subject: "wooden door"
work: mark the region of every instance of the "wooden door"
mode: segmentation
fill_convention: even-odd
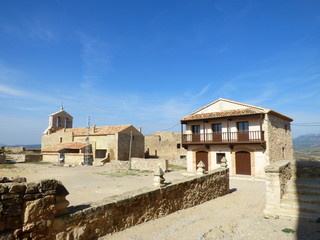
[[[207,171],[208,171],[208,152],[203,151],[200,151],[196,152],[196,166],[198,165],[201,160],[204,163],[205,167],[204,169]]]
[[[250,153],[248,152],[241,151],[236,153],[236,174],[251,175],[251,166]]]

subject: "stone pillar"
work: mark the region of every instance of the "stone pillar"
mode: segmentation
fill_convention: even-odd
[[[154,174],[153,185],[153,186],[158,187],[164,187],[165,185],[165,178],[163,177],[164,173],[161,167],[159,165],[158,167]]]
[[[268,166],[265,167],[266,187],[266,205],[264,211],[263,211],[265,215],[271,216],[275,216],[279,210],[280,208],[281,199],[283,191],[284,185],[282,182],[283,175],[282,177],[281,174],[283,169],[289,167],[290,169],[290,162],[288,161],[280,161],[272,163]]]

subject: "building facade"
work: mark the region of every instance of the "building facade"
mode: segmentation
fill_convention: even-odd
[[[50,115],[49,118],[49,126],[45,131],[42,140],[41,149],[43,157],[43,161],[57,162],[62,158],[66,164],[78,164],[84,161],[87,147],[89,152],[91,161],[94,163],[99,163],[102,161],[123,160],[127,160],[131,157],[138,157],[140,158],[144,156],[144,138],[143,134],[131,125],[106,126],[100,127],[93,126],[89,128],[72,128],[72,116],[62,109],[60,111]],[[88,136],[88,145],[86,140]]]
[[[195,172],[197,164],[201,161],[205,164],[207,170],[212,170],[220,167],[221,159],[225,156],[230,170],[230,175],[247,175],[259,178],[264,178],[264,167],[270,163],[281,160],[293,160],[293,153],[290,123],[292,119],[284,115],[272,110],[252,105],[242,103],[220,98],[212,103],[200,109],[181,119],[182,141],[183,147],[187,149],[187,168],[188,172]]]

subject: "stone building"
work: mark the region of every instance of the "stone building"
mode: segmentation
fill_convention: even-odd
[[[220,167],[221,159],[225,156],[230,170],[230,175],[248,175],[254,177],[265,178],[264,167],[275,161],[284,160],[292,160],[293,156],[292,139],[290,126],[291,118],[272,110],[256,106],[220,98],[217,100],[181,119],[181,129],[183,133],[182,143],[183,147],[187,149],[187,170],[190,172],[196,172],[196,166],[200,161],[204,162],[206,170],[211,170]]]
[[[162,158],[167,159],[170,164],[173,164],[186,166],[186,158],[187,150],[182,147],[181,140],[181,133],[165,132],[158,131],[151,135],[145,135],[145,158]]]
[[[49,116],[49,126],[45,131],[42,140],[41,149],[43,157],[43,161],[56,162],[63,158],[66,164],[78,164],[84,161],[86,145],[86,137],[89,136],[89,144],[88,148],[93,162],[97,164],[102,161],[123,160],[128,160],[131,153],[131,157],[144,157],[144,138],[143,134],[131,125],[107,126],[99,127],[93,126],[88,129],[86,128],[72,128],[73,117],[62,109],[59,111]]]

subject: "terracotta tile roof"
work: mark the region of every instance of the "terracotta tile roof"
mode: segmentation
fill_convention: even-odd
[[[86,143],[80,142],[74,142],[70,143],[62,143],[51,146],[48,146],[41,151],[50,152],[55,152],[59,151],[63,149],[81,149],[85,147],[86,145]]]
[[[196,120],[209,119],[218,118],[222,118],[232,116],[241,116],[252,115],[257,114],[264,113],[263,111],[255,109],[239,109],[237,110],[232,110],[217,112],[207,113],[195,114],[191,114],[181,119],[181,121]]]
[[[117,126],[113,126],[95,127],[90,127],[90,136],[95,135],[110,135],[115,134],[122,131],[131,126],[132,125],[119,125]],[[85,136],[87,133],[87,129],[85,128],[65,128],[67,129],[63,129],[56,131],[59,132],[73,132],[74,136]]]
[[[238,102],[226,99],[220,98],[219,99],[199,109],[185,117],[182,118],[181,121],[200,120],[204,119],[221,118],[231,116],[244,116],[248,115],[264,113],[267,114],[271,114],[278,117],[286,120],[291,122],[293,119],[289,117],[277,112],[270,109],[265,108],[252,105]],[[221,101],[226,102],[243,106],[248,108],[243,109],[231,110],[218,112],[206,113],[198,114],[198,111],[199,112],[206,108],[219,102]]]

